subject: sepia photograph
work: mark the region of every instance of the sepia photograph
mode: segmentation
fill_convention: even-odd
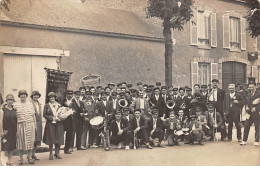
[[[260,61],[259,57],[260,47],[260,0],[0,0],[0,166],[29,166],[33,167],[44,166],[184,166],[192,167],[205,166],[260,166],[260,148],[259,144],[260,126]]]

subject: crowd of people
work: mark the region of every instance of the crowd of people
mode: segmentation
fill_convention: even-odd
[[[65,102],[60,103],[56,93],[51,92],[47,95],[48,99],[48,103],[44,105],[43,112],[41,105],[38,100],[42,95],[37,91],[33,91],[28,100],[28,94],[26,90],[20,90],[18,94],[19,100],[15,102],[13,94],[7,94],[5,101],[1,106],[0,115],[1,151],[5,151],[8,158],[6,165],[13,165],[12,160],[12,153],[15,149],[19,150],[19,165],[23,165],[23,153],[27,151],[27,159],[30,164],[34,164],[38,159],[35,154],[36,149],[42,142],[49,146],[49,160],[58,159],[62,159],[60,152],[60,146],[64,144],[64,154],[73,154],[73,149],[76,145],[77,150],[85,150],[89,148],[96,148],[102,146],[102,138],[100,134],[104,131],[104,126],[109,130],[108,136],[109,143],[113,144],[120,148],[124,147],[127,150],[143,145],[150,149],[156,146],[164,148],[163,140],[167,141],[167,146],[180,146],[182,141],[186,144],[195,144],[204,145],[206,141],[217,141],[216,132],[221,134],[221,141],[227,142],[232,140],[232,132],[234,123],[237,131],[237,141],[242,145],[246,145],[250,128],[253,123],[255,127],[255,146],[259,146],[260,96],[260,90],[254,81],[249,81],[249,85],[229,84],[227,93],[218,87],[219,83],[218,79],[213,79],[211,85],[202,85],[196,84],[191,88],[187,86],[178,88],[171,86],[163,86],[158,81],[155,86],[137,83],[137,88],[133,88],[133,85],[125,82],[118,84],[110,83],[105,87],[84,86],[75,91],[67,90]],[[73,110],[74,113],[63,119],[57,116],[60,107],[66,107]],[[92,126],[91,120],[97,116],[102,117],[105,122],[98,128]],[[46,119],[46,124],[42,132],[42,117]],[[241,126],[244,126],[243,139],[242,137]],[[244,112],[246,119],[241,118]],[[55,152],[53,155],[53,145]]]

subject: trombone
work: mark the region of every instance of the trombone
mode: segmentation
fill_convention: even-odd
[[[216,113],[216,109],[214,109],[215,117],[213,127],[213,132],[214,142],[218,142],[218,140],[216,136],[217,130],[217,122]],[[214,131],[214,127],[216,127],[215,132]]]

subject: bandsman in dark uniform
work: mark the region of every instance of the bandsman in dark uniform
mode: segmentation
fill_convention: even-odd
[[[256,89],[255,79],[251,78],[253,79],[249,79],[248,95],[246,99],[246,112],[248,113],[249,117],[246,121],[245,124],[243,141],[239,144],[241,145],[245,145],[247,142],[248,137],[251,125],[254,123],[255,127],[255,140],[254,144],[255,146],[259,146],[259,128],[260,116],[259,112],[260,98],[260,94]]]
[[[150,136],[150,138],[155,139],[157,138],[159,140],[158,145],[160,147],[164,148],[164,147],[161,142],[162,142],[163,138],[164,138],[163,121],[158,116],[158,109],[153,109],[152,112],[152,118],[148,120],[147,125],[148,123],[148,133]]]
[[[118,146],[118,148],[121,148],[123,142],[126,146],[125,148],[126,150],[130,149],[129,145],[131,137],[130,125],[129,124],[128,120],[124,118],[122,118],[122,112],[118,110],[117,112],[116,110],[115,118],[111,123],[109,127],[110,131],[111,129],[112,135],[110,137],[110,142]]]
[[[64,130],[66,132],[65,137],[65,142],[64,153],[67,154],[71,154],[71,151],[69,151],[73,149],[71,149],[73,134],[73,125],[74,127],[73,122],[73,115],[68,116],[63,122]],[[67,90],[66,97],[65,102],[64,100],[64,104],[63,106],[67,107],[72,108],[73,91],[71,90]]]
[[[178,140],[180,136],[180,135],[177,134],[177,130],[178,131],[182,130],[180,120],[179,122],[177,118],[175,118],[175,112],[173,111],[171,111],[169,115],[169,118],[166,119],[166,137],[168,141],[168,145],[171,146],[178,145],[178,146],[180,145],[178,141]]]

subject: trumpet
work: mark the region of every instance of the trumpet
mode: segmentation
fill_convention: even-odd
[[[171,109],[172,111],[175,106],[175,102],[172,100],[168,100],[166,103],[167,108]]]
[[[181,104],[180,109],[182,109],[182,110],[186,108],[186,106],[185,102]]]
[[[128,104],[127,100],[124,99],[120,99],[118,103],[120,107],[122,107],[123,108],[128,106]]]

